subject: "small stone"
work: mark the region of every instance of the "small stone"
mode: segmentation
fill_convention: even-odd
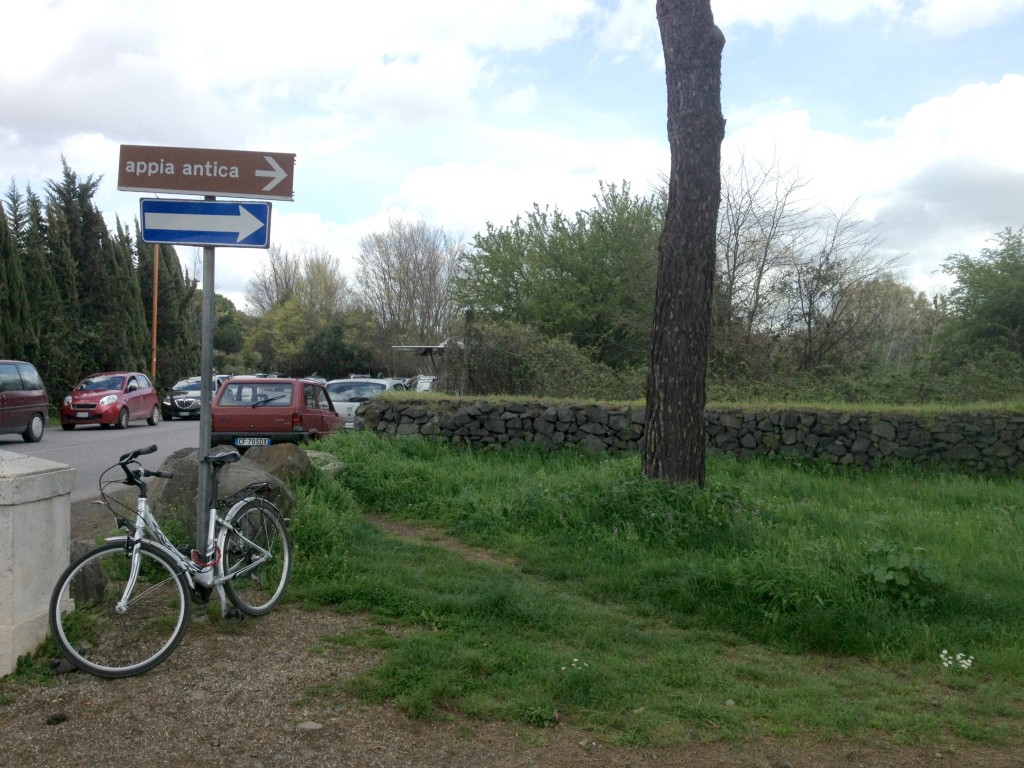
[[[52,668],[55,674],[65,674],[76,671],[77,667],[67,659],[60,659],[52,663]]]
[[[312,721],[305,721],[296,725],[296,730],[301,731],[307,731],[318,730],[324,727],[322,724]]]
[[[735,701],[731,699],[727,699],[729,700],[726,700],[725,705],[727,707],[731,707],[735,706]]]
[[[46,725],[57,725],[64,722],[68,720],[68,715],[63,712],[57,712],[48,717],[46,721]]]

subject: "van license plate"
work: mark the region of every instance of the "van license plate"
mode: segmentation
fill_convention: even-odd
[[[235,439],[234,444],[240,447],[265,446],[271,445],[271,439],[267,437],[240,437]]]

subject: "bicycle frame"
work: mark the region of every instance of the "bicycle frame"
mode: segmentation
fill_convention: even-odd
[[[211,542],[211,551],[206,557],[215,556],[211,562],[197,562],[195,550],[192,557],[186,557],[165,535],[152,513],[147,497],[140,495],[137,501],[135,525],[131,535],[110,537],[106,541],[124,541],[126,553],[132,561],[124,592],[114,609],[120,613],[126,613],[134,591],[141,560],[139,553],[143,541],[147,540],[167,555],[171,560],[179,565],[193,593],[200,594],[216,591],[220,604],[221,618],[227,618],[230,612],[228,599],[224,591],[223,583],[254,570],[272,557],[272,553],[246,537],[236,528],[228,522],[234,512],[251,501],[253,497],[246,497],[237,501],[223,517],[218,514],[216,505],[210,508],[207,541]],[[223,541],[229,533],[235,533],[256,551],[259,556],[243,568],[228,574],[223,572],[220,550]]]

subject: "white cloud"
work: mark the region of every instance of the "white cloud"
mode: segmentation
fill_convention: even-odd
[[[973,0],[969,2],[962,0],[927,0],[911,13],[911,20],[935,35],[944,36],[954,36],[970,30],[987,26],[997,23],[1008,15],[1021,11],[1024,7],[1024,0]]]
[[[711,0],[717,26],[724,28],[735,24],[746,23],[758,26],[767,25],[784,29],[800,18],[808,17],[830,23],[840,23],[871,12],[881,12],[890,16],[898,11],[903,2],[897,0]]]
[[[944,283],[934,273],[947,255],[956,252],[977,253],[992,235],[1003,228],[1024,226],[1020,202],[1024,197],[1024,156],[1020,151],[1019,127],[1024,121],[1024,75],[1008,75],[997,83],[969,85],[916,106],[901,118],[892,120],[889,133],[871,141],[861,141],[814,128],[812,117],[806,110],[780,110],[749,121],[729,135],[723,149],[723,160],[735,162],[741,152],[751,161],[769,162],[777,156],[781,165],[809,180],[808,194],[819,203],[837,211],[854,205],[861,216],[874,223],[892,252],[907,254],[908,278],[921,289]]]
[[[711,0],[717,24],[722,28],[742,23],[786,29],[801,18],[810,18],[830,24],[843,23],[860,16],[875,13],[892,20],[908,20],[935,35],[950,36],[998,23],[1008,15],[1024,10],[1024,0],[894,0]]]

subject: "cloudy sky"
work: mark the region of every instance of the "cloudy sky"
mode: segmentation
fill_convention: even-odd
[[[352,276],[360,238],[386,229],[389,219],[422,219],[468,240],[489,222],[502,226],[537,203],[570,212],[591,207],[599,181],[630,183],[634,192],[648,194],[668,167],[664,72],[653,0],[387,0],[330,2],[69,0],[0,0],[6,65],[0,71],[0,183],[44,192],[46,179],[60,178],[61,156],[80,176],[103,176],[96,204],[110,218],[137,219],[140,194],[116,191],[119,147],[122,143],[295,153],[294,202],[274,202],[271,241],[289,252],[327,249]],[[722,160],[772,161],[809,181],[812,202],[838,211],[854,206],[892,253],[904,254],[904,279],[925,291],[943,287],[937,268],[950,252],[978,253],[999,230],[1024,226],[1024,0],[712,0],[716,21],[726,34],[721,98],[728,125]],[[216,289],[241,303],[247,279],[261,266],[264,250],[217,249]],[[186,266],[198,259],[197,248],[178,247]]]

